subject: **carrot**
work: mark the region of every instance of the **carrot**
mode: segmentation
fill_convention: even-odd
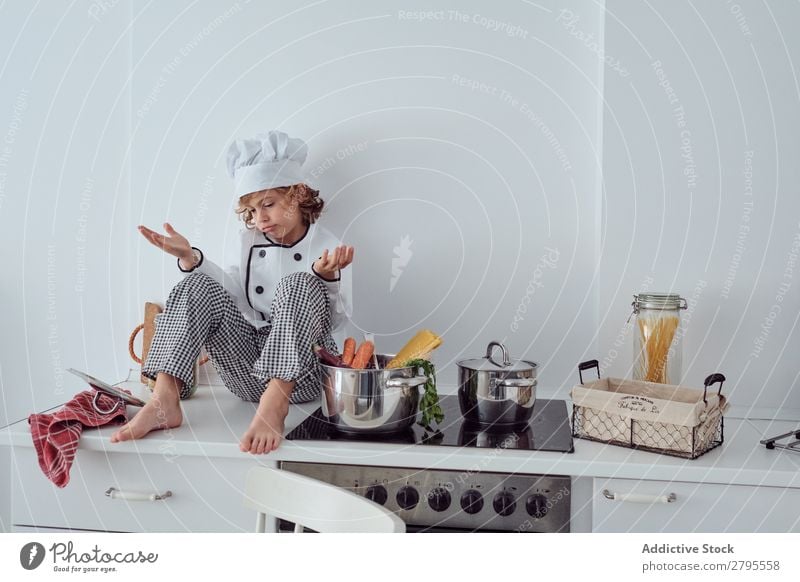
[[[342,358],[343,362],[347,365],[351,365],[356,351],[356,343],[355,338],[349,337],[345,339],[344,344]]]
[[[374,344],[370,341],[366,341],[360,345],[352,361],[351,366],[354,369],[366,369],[374,352]]]

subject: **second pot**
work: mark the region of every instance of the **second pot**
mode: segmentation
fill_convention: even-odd
[[[532,416],[536,398],[537,372],[538,364],[524,360],[511,360],[504,345],[496,341],[492,341],[488,345],[485,358],[458,361],[459,386],[458,390],[459,404],[462,413],[466,421],[488,428],[495,427],[521,426],[528,423]],[[502,360],[496,360],[493,356],[494,347],[502,350]]]

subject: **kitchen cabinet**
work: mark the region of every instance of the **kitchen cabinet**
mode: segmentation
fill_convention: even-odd
[[[592,532],[628,532],[699,532],[800,532],[800,488],[793,488],[665,481],[618,479],[595,479],[592,494]]]
[[[60,490],[44,477],[33,454],[23,448],[24,454],[15,454],[15,466],[18,478],[14,478],[14,531],[26,531],[35,528],[133,532],[177,532],[254,531],[255,514],[243,506],[243,491],[246,472],[254,465],[253,461],[219,458],[127,453],[107,454],[103,452],[79,450],[71,472],[71,482]],[[168,495],[162,499],[132,500],[125,498],[131,494],[148,495]],[[114,498],[105,494],[111,488],[115,489]]]

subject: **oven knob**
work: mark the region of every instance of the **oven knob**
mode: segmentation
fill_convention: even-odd
[[[408,510],[415,508],[419,501],[419,494],[415,488],[411,486],[403,486],[398,491],[396,497],[397,504],[401,509]]]
[[[516,510],[516,502],[513,494],[507,491],[502,491],[495,496],[493,502],[493,507],[497,514],[504,516],[509,516]]]
[[[384,486],[380,485],[373,485],[368,487],[366,492],[365,497],[370,500],[383,506],[386,503],[388,496],[387,492]]]
[[[468,514],[475,514],[481,511],[484,503],[483,498],[480,492],[474,489],[470,489],[461,496],[460,503],[463,510]]]
[[[546,496],[539,494],[535,494],[527,498],[526,503],[526,509],[528,514],[533,517],[539,519],[545,517],[548,511]]]
[[[434,511],[441,512],[446,510],[450,506],[451,500],[450,493],[443,487],[435,487],[428,495],[428,501],[429,505]]]

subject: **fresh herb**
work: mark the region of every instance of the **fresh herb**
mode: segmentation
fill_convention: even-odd
[[[432,362],[426,359],[417,358],[405,362],[403,366],[419,368],[422,368],[427,378],[425,385],[420,405],[422,416],[418,424],[429,431],[434,432],[430,425],[433,420],[438,424],[444,419],[444,414],[440,406],[438,393],[436,387],[435,368]]]

